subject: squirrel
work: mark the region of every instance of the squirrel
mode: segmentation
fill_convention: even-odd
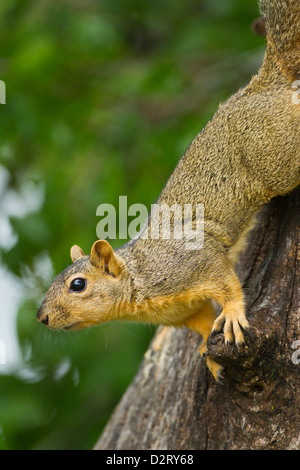
[[[222,367],[207,355],[207,339],[212,332],[223,332],[225,343],[244,344],[244,332],[249,326],[245,311],[245,299],[241,283],[235,271],[235,266],[240,254],[247,244],[247,236],[254,225],[257,211],[274,197],[287,194],[300,184],[300,104],[294,100],[294,81],[300,78],[300,0],[258,0],[265,28],[267,45],[263,62],[258,72],[247,85],[221,104],[213,117],[195,138],[180,160],[158,199],[157,204],[180,205],[200,203],[204,205],[204,244],[200,250],[185,250],[183,239],[167,240],[160,236],[154,239],[142,237],[142,233],[159,223],[150,213],[145,230],[119,249],[114,250],[108,241],[99,239],[93,243],[89,256],[77,245],[71,248],[72,264],[54,279],[37,313],[38,320],[52,329],[75,330],[115,320],[154,323],[152,324],[188,328],[203,336],[199,351],[216,380],[220,378]],[[214,302],[223,309],[217,317]]]

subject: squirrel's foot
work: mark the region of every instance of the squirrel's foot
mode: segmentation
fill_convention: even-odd
[[[214,361],[209,357],[207,357],[206,360],[206,365],[214,377],[214,378],[217,382],[221,383],[221,379],[223,378],[222,374],[223,368],[222,366]]]
[[[243,311],[238,314],[223,311],[216,319],[212,329],[212,333],[216,332],[220,332],[223,327],[225,342],[226,344],[235,342],[238,347],[244,343],[244,337],[242,329],[246,329],[250,326]]]
[[[208,356],[207,351],[206,342],[200,346],[199,351],[200,354],[204,359],[207,367],[210,371],[214,377],[215,380],[220,383],[222,378],[223,378],[221,372],[222,374],[223,367],[219,364],[217,363]]]

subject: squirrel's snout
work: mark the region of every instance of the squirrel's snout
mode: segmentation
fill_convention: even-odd
[[[50,324],[49,323],[49,316],[44,312],[42,307],[41,306],[37,313],[37,317],[38,321],[46,325]]]

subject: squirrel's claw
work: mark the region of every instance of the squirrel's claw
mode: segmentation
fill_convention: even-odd
[[[234,315],[222,312],[215,321],[212,329],[212,333],[219,332],[223,329],[225,342],[227,344],[234,343],[238,346],[242,345],[245,341],[242,329],[246,329],[250,326],[243,312],[238,315]]]

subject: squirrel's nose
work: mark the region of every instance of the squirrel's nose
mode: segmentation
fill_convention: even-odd
[[[40,322],[46,325],[48,325],[49,321],[49,319],[48,315],[45,315],[41,317]]]
[[[45,312],[44,314],[43,310],[41,306],[37,313],[37,317],[38,321],[46,325],[50,324],[49,323],[49,317]]]

